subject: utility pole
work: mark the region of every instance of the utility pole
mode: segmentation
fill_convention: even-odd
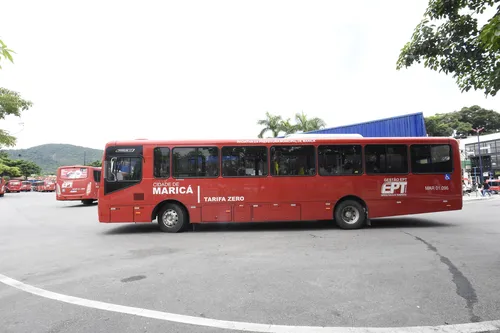
[[[84,162],[83,164],[85,167],[86,163],[86,151],[84,151]]]
[[[484,127],[479,128],[471,129],[477,133],[478,146],[479,156],[480,175],[480,184],[484,183],[483,182],[483,174],[482,159],[480,143],[480,137],[479,133],[483,130],[484,130]]]

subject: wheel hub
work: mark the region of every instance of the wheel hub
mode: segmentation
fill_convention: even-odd
[[[169,209],[163,214],[162,221],[164,225],[168,227],[172,227],[176,225],[179,220],[179,217],[176,211],[171,209]]]
[[[357,223],[360,218],[360,214],[359,210],[355,207],[351,206],[346,206],[342,211],[342,219],[345,223],[349,224],[353,224]]]

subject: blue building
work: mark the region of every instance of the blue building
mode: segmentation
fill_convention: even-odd
[[[367,122],[343,126],[330,128],[307,132],[307,134],[359,134],[365,137],[423,137],[427,136],[423,113],[419,111],[419,113],[410,114]]]

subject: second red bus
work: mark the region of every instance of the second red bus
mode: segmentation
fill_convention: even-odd
[[[63,201],[79,201],[88,206],[98,199],[98,193],[101,174],[101,167],[83,166],[77,166],[63,166],[58,168],[56,178],[57,185],[56,186],[56,200]]]

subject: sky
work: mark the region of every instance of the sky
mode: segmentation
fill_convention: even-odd
[[[490,109],[499,109],[500,98],[485,97],[481,91],[461,93],[453,78],[418,66],[397,71],[396,63],[400,50],[410,38],[427,5],[427,0],[403,1],[399,0],[321,1],[260,1],[211,0],[155,1],[108,1],[0,0],[0,38],[15,52],[13,64],[3,62],[0,72],[0,86],[16,91],[35,104],[20,117],[0,121],[0,128],[8,130],[18,137],[17,148],[26,148],[46,143],[66,143],[102,149],[108,141],[139,138],[158,139],[255,139],[261,128],[256,124],[268,112],[292,119],[296,113],[303,112],[310,117],[319,117],[332,127],[423,111],[425,116],[458,110],[465,106],[478,105]]]

